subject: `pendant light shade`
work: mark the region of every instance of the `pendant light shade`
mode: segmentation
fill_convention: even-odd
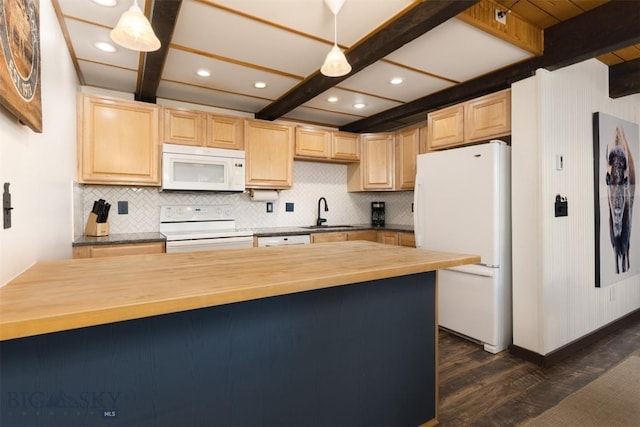
[[[323,65],[320,70],[323,75],[330,77],[337,77],[345,75],[349,73],[352,68],[348,62],[344,54],[337,45],[334,45],[330,51],[327,55]]]
[[[323,64],[320,70],[323,75],[330,77],[339,77],[348,74],[352,69],[344,54],[337,45],[337,15],[344,4],[346,0],[325,0],[325,3],[333,13],[334,17],[334,45],[327,55]]]
[[[130,9],[122,14],[116,26],[110,33],[111,39],[116,43],[128,49],[145,52],[154,51],[160,48],[161,44],[159,40],[156,36],[149,22],[142,12],[137,3],[137,0],[134,0]]]

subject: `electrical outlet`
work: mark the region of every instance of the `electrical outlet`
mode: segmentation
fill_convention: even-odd
[[[506,25],[506,18],[507,12],[496,9],[495,12],[495,20],[500,23],[504,25]]]
[[[266,205],[266,212],[268,213],[272,213],[273,211],[273,203],[271,202],[267,202]]]
[[[285,207],[285,211],[288,212],[294,212],[294,203],[288,202],[286,202]]]
[[[119,215],[128,214],[128,201],[118,201],[117,203],[118,209],[118,213]]]

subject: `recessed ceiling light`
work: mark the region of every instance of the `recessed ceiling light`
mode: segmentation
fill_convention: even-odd
[[[95,3],[101,6],[109,7],[113,7],[117,5],[117,0],[91,0]]]
[[[338,101],[338,97],[334,96],[332,96],[327,99],[328,102],[334,103]]]
[[[98,41],[94,43],[95,47],[103,52],[112,53],[116,52],[117,50],[115,46],[107,42],[102,41]]]
[[[259,89],[266,88],[267,84],[264,82],[262,82],[258,81],[253,84],[254,87]]]
[[[363,103],[356,103],[352,105],[354,106],[353,107],[357,109],[361,109],[365,107],[367,105]]]
[[[210,77],[211,75],[211,74],[208,70],[202,69],[201,69],[197,71],[196,74],[201,77]]]
[[[390,80],[389,83],[393,85],[398,85],[402,83],[403,83],[404,79],[400,77],[395,77]]]

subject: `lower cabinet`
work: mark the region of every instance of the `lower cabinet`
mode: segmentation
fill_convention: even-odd
[[[165,253],[165,242],[149,242],[147,243],[119,244],[93,245],[79,246],[73,247],[73,258],[92,258],[118,256],[141,254],[148,254]]]
[[[398,235],[399,245],[401,246],[416,247],[415,238],[415,234],[412,232],[399,232]]]
[[[415,247],[415,240],[414,233],[410,232],[400,232],[381,230],[360,230],[356,231],[342,232],[311,233],[311,243],[332,242],[343,241],[364,240],[377,242],[385,244]]]
[[[373,230],[363,230],[357,231],[348,232],[347,239],[348,241],[357,240],[364,240],[377,242],[377,231]]]
[[[378,231],[377,234],[377,241],[380,243],[391,245],[398,245],[398,234],[397,232],[389,231]]]
[[[347,241],[347,232],[329,232],[327,233],[311,233],[311,243],[335,242],[342,241]]]

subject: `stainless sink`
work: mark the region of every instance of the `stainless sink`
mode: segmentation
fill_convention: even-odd
[[[302,227],[300,228],[311,229],[333,229],[348,228],[352,228],[355,226],[349,225],[323,225],[319,226],[316,225],[312,226],[308,226]]]

